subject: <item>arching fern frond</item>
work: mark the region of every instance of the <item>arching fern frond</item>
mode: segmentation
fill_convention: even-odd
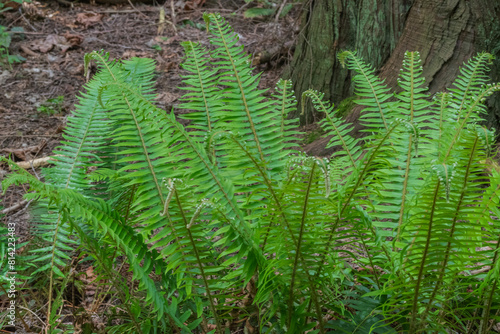
[[[389,92],[389,88],[375,76],[374,69],[364,63],[360,58],[356,56],[356,52],[349,51],[339,53],[338,58],[342,65],[351,70],[355,70],[358,74],[354,76],[353,81],[356,86],[356,95],[362,99],[355,101],[360,105],[365,106],[364,112],[360,119],[363,125],[367,126],[367,131],[376,132],[381,128],[388,130],[392,121],[394,120],[395,114],[391,114],[390,104],[389,99],[393,96]]]

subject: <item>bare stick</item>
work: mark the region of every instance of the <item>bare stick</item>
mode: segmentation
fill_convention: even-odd
[[[46,157],[40,158],[28,161],[23,161],[16,163],[18,167],[25,169],[35,168],[49,164],[54,158],[54,156],[48,156]]]
[[[147,16],[135,7],[131,1],[132,0],[128,0],[128,2],[133,9],[143,17],[145,18],[149,18]]]
[[[24,200],[8,208],[6,208],[0,211],[0,214],[6,214],[17,210],[29,202],[26,200]]]
[[[286,4],[287,0],[283,0],[277,13],[275,18],[275,22],[278,22],[280,16],[283,9]]]

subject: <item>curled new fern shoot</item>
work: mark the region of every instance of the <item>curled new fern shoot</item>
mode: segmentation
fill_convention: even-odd
[[[500,85],[486,83],[491,54],[480,53],[463,66],[451,89],[431,97],[427,93],[418,52],[407,52],[398,78],[399,90],[394,94],[354,52],[346,51],[337,56],[353,72],[358,104],[364,106],[360,120],[368,134],[362,141],[349,135],[353,125],[345,123],[318,91],[306,91],[301,98],[311,100],[324,117],[320,125],[326,135],[333,135],[329,145],[340,148],[329,158],[306,156],[297,149],[297,122],[286,117],[297,105],[289,80],[279,80],[272,95],[258,88],[260,75],[253,75],[249,59],[238,42],[238,37],[219,14],[205,14],[211,46],[185,41],[184,81],[181,118],[189,121],[185,128],[173,113],[154,106],[154,62],[147,58],[112,62],[107,54],[93,51],[84,60],[98,63],[98,73],[87,83],[65,131],[65,141],[57,148],[54,166],[43,171],[43,182],[19,168],[1,183],[4,190],[13,184],[30,183],[26,198],[37,201],[40,218],[33,223],[35,236],[30,246],[31,262],[37,269],[28,273],[33,282],[44,276],[49,287],[44,319],[48,333],[74,330],[76,325],[65,321],[65,300],[58,291],[64,289],[72,264],[79,261],[95,268],[101,288],[95,298],[102,301],[107,295],[120,310],[118,321],[107,321],[106,333],[229,333],[243,328],[246,332],[279,333],[422,333],[433,332],[488,333],[500,319],[499,203],[500,173],[487,165],[494,152],[494,133],[480,125],[485,98],[500,89]],[[123,276],[126,267],[132,272],[132,284]]]

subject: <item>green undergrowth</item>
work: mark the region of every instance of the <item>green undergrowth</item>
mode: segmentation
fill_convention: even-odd
[[[460,74],[449,90],[429,98],[418,53],[407,51],[399,77],[399,92],[394,94],[354,52],[345,51],[337,57],[355,74],[357,102],[364,107],[360,120],[367,132],[362,143],[348,134],[354,125],[344,123],[321,93],[310,90],[301,95],[326,115],[319,125],[326,135],[333,136],[328,145],[340,148],[329,158],[308,157],[298,151],[297,121],[286,117],[297,105],[289,80],[280,80],[271,95],[257,88],[260,75],[253,75],[249,59],[232,30],[218,14],[205,14],[211,46],[185,41],[182,110],[183,126],[172,111],[160,110],[154,103],[154,62],[150,59],[110,60],[108,55],[98,51],[85,56],[85,67],[92,60],[98,64],[98,73],[86,84],[68,124],[53,167],[43,170],[43,181],[9,163],[15,171],[1,183],[4,191],[13,184],[30,183],[26,199],[35,200],[41,213],[32,224],[34,237],[28,248],[33,257],[27,286],[37,284],[40,314],[48,333],[69,332],[85,327],[89,333],[327,333],[488,333],[499,319],[499,204],[500,174],[486,164],[494,153],[493,133],[480,125],[486,97],[500,89],[500,85],[487,83],[491,54],[480,53],[461,68]],[[67,290],[77,278],[75,266],[92,267],[98,288],[91,306],[69,309]],[[97,310],[105,324],[99,328],[88,318]]]

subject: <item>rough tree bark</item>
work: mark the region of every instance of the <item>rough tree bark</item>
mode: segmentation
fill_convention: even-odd
[[[341,67],[336,57],[337,52],[344,49],[357,50],[358,54],[380,71],[380,75],[391,87],[395,85],[405,50],[419,51],[423,62],[425,76],[430,88],[430,94],[447,88],[457,75],[459,66],[478,51],[489,51],[497,57],[491,72],[492,79],[497,82],[500,78],[500,16],[500,2],[487,0],[314,0],[310,0],[303,14],[301,31],[293,60],[287,75],[292,79],[297,96],[310,87],[325,93],[325,97],[337,104],[353,94],[349,73]],[[488,125],[500,128],[500,98],[498,94],[489,101],[490,111]],[[310,105],[306,105],[306,112],[301,118],[301,124],[310,124],[322,116],[315,113]],[[355,121],[360,111],[351,114],[348,120]]]

